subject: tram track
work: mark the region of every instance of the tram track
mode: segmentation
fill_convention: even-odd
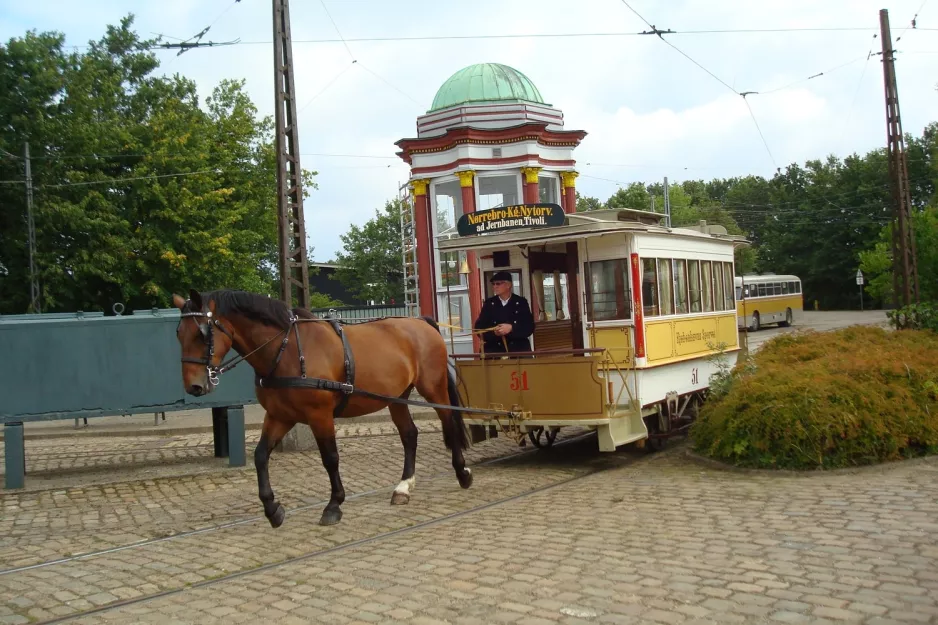
[[[104,556],[132,549],[137,549],[161,543],[170,542],[193,536],[220,531],[260,521],[267,521],[263,515],[253,516],[196,529],[183,531],[172,535],[145,539],[140,541],[43,562],[0,570],[0,577]],[[494,465],[511,460],[527,457],[541,450],[534,448],[475,463],[471,467],[482,467]],[[390,492],[397,485],[396,483],[348,495],[345,501],[351,501],[384,492]],[[588,432],[556,441],[552,449],[561,448],[582,441],[591,436],[595,436],[595,432]],[[325,506],[329,500],[323,500],[294,507],[286,512],[287,516]],[[426,476],[426,480],[449,476],[452,471],[441,471]]]
[[[601,473],[625,466],[621,463],[601,463],[594,463],[576,474],[529,490],[421,522],[369,536],[262,565],[174,588],[152,593],[148,595],[118,601],[47,620],[35,621],[40,625],[51,625],[102,614],[199,589],[213,586],[255,574],[271,571],[293,564],[376,543],[396,537],[412,533],[553,490]],[[518,459],[536,453],[537,448],[479,463],[473,466],[488,466],[513,459]],[[570,446],[596,435],[593,431],[554,443],[554,448]],[[389,487],[356,494],[347,500],[390,490]],[[311,504],[302,508],[294,508],[291,513],[321,505]],[[263,517],[242,520],[237,524],[243,524]],[[85,554],[68,560],[87,558],[92,554]],[[429,477],[441,477],[449,474],[440,472]],[[635,463],[634,458],[626,464]],[[228,528],[234,524],[224,524]],[[186,535],[192,535],[197,532],[190,532]]]

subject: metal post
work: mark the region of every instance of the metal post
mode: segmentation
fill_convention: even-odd
[[[228,408],[222,407],[214,407],[211,409],[212,417],[213,437],[214,449],[214,457],[221,458],[229,456],[229,447]]]
[[[5,489],[12,489],[24,488],[25,483],[25,459],[24,430],[22,421],[4,424],[5,470]]]
[[[227,408],[227,442],[229,458],[229,466],[238,467],[245,465],[245,420],[243,406],[237,406]]]
[[[887,142],[890,179],[892,185],[894,217],[892,228],[894,305],[897,309],[900,304],[906,306],[919,301],[918,280],[915,246],[911,217],[911,200],[908,178],[907,159],[902,131],[894,62],[894,53],[887,9],[880,10],[880,18],[887,126]]]
[[[310,295],[307,248],[303,204],[303,186],[297,128],[293,61],[288,0],[273,0],[275,117],[276,125],[278,230],[279,236],[281,299],[289,306],[309,307]],[[296,286],[296,300],[292,295]]]
[[[36,267],[35,258],[37,251],[35,225],[33,211],[33,189],[29,143],[27,142],[24,146],[26,198],[27,204],[27,221],[29,256],[30,294],[30,303],[27,312],[34,313],[41,313],[41,307],[40,292]]]
[[[664,207],[666,227],[671,228],[671,214],[669,197],[668,178],[664,176]]]

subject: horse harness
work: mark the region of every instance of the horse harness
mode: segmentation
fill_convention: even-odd
[[[234,343],[233,335],[213,316],[212,311],[182,312],[180,318],[191,318],[197,326],[206,346],[206,354],[203,358],[181,357],[182,362],[198,364],[206,367],[209,382],[213,387],[219,385],[219,376],[235,367],[282,335],[280,348],[266,376],[255,375],[255,383],[257,387],[271,389],[300,388],[341,392],[343,395],[332,414],[337,419],[345,409],[352,393],[387,402],[502,416],[513,416],[512,412],[479,409],[420,401],[384,395],[354,388],[355,361],[343,328],[344,322],[331,317],[326,319],[342,341],[346,379],[345,383],[332,380],[308,377],[298,327],[300,322],[319,322],[323,320],[299,318],[292,313],[289,326],[244,356],[236,355],[217,367],[212,365],[214,354],[214,327],[222,332]],[[291,328],[296,338],[301,373],[300,377],[275,377],[274,374],[288,344]],[[205,318],[207,323],[201,324],[195,318]],[[369,322],[381,320],[372,318]]]
[[[250,356],[282,336],[281,345],[273,362],[265,376],[255,375],[255,385],[262,388],[306,388],[320,390],[340,391],[344,394],[333,412],[336,418],[343,412],[354,389],[355,368],[354,359],[347,338],[340,321],[331,318],[327,320],[342,341],[346,379],[345,383],[318,378],[308,378],[306,371],[306,363],[302,345],[299,335],[299,323],[304,321],[313,322],[321,321],[317,319],[301,319],[291,313],[290,325],[284,330],[243,356],[238,355],[216,367],[211,364],[214,354],[214,328],[217,328],[234,343],[234,339],[230,332],[216,319],[211,311],[181,312],[181,318],[193,318],[206,345],[206,356],[199,358],[182,356],[181,361],[206,366],[209,383],[216,387],[219,383],[219,376],[223,373],[231,370]],[[291,328],[294,332],[299,356],[301,377],[273,377],[289,342]],[[197,321],[199,317],[207,319],[206,323],[202,324]]]

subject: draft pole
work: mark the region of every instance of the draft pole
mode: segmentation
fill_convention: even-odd
[[[299,151],[289,7],[289,0],[273,0],[273,14],[276,140],[277,162],[277,198],[279,245],[279,263],[281,299],[289,306],[309,308],[310,298],[309,272],[303,204],[302,172]]]
[[[887,9],[879,12],[880,18],[886,111],[888,160],[893,199],[892,246],[893,250],[893,276],[894,292],[893,303],[896,308],[919,302],[919,295],[915,243],[912,228],[910,191],[908,178],[907,159],[902,131],[891,35]]]

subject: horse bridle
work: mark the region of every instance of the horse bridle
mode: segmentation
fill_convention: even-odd
[[[203,338],[206,348],[206,355],[201,358],[182,356],[181,362],[205,365],[209,382],[213,387],[219,385],[219,376],[225,372],[230,370],[283,334],[283,338],[280,349],[268,376],[276,369],[289,340],[289,334],[290,328],[295,328],[300,357],[302,378],[306,378],[306,365],[299,339],[297,323],[298,319],[292,314],[288,328],[275,335],[244,356],[236,355],[225,362],[216,367],[212,363],[215,351],[214,346],[214,328],[217,328],[230,339],[233,347],[235,342],[233,336],[213,315],[212,311],[193,311],[180,313],[180,325],[184,318],[192,318]],[[206,324],[199,323],[195,318],[207,318]]]

